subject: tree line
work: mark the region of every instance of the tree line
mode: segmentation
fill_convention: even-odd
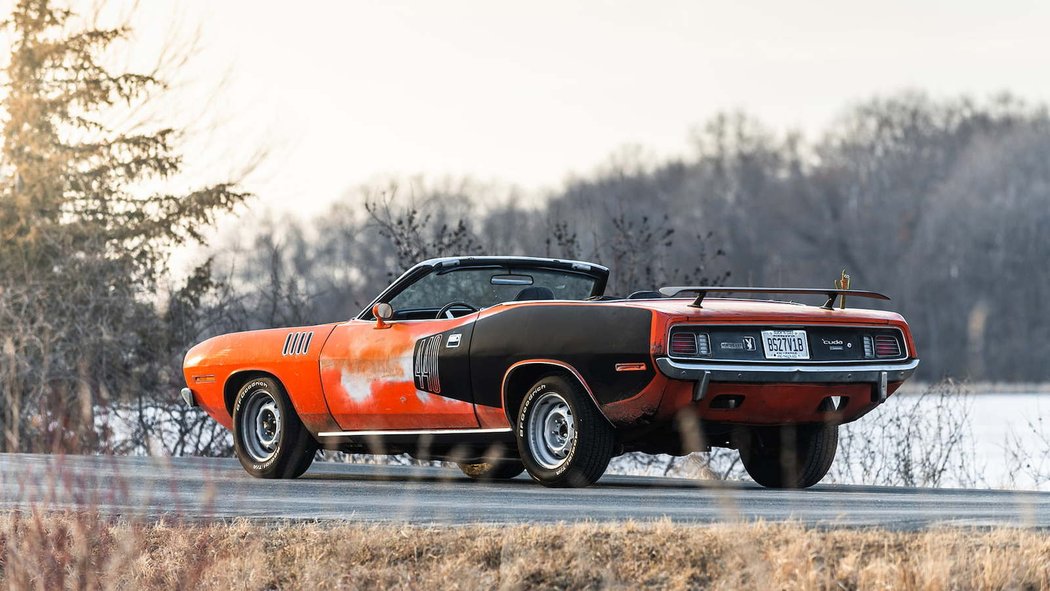
[[[1050,316],[1045,312],[1050,278],[1050,119],[1045,108],[1007,95],[981,101],[968,98],[938,99],[912,92],[871,99],[849,107],[817,140],[777,133],[743,113],[719,114],[693,133],[691,154],[663,161],[646,160],[637,150],[623,150],[595,173],[576,178],[530,207],[515,188],[495,187],[463,179],[393,178],[354,189],[312,221],[260,216],[250,232],[230,238],[216,251],[218,276],[256,301],[247,308],[267,312],[250,320],[252,326],[341,320],[353,316],[394,276],[421,259],[456,254],[518,254],[588,259],[611,267],[610,293],[621,295],[671,284],[714,284],[830,287],[844,268],[851,276],[853,288],[883,291],[895,300],[881,307],[904,313],[915,331],[923,378],[1038,382],[1050,380]],[[849,304],[880,307],[878,303],[852,300]]]

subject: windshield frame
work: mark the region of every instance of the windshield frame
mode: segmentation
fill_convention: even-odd
[[[384,290],[357,315],[355,319],[372,321],[376,319],[371,311],[377,303],[388,303],[395,297],[425,277],[434,273],[445,273],[460,269],[471,268],[502,270],[512,272],[533,270],[533,269],[584,276],[595,279],[589,299],[603,295],[608,281],[609,270],[604,266],[582,261],[525,257],[451,257],[424,261],[409,269]]]

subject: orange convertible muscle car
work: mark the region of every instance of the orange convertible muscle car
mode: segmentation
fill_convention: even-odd
[[[766,487],[809,487],[824,478],[836,453],[838,425],[857,419],[886,400],[912,374],[919,362],[907,323],[896,313],[834,307],[838,297],[889,298],[873,292],[835,289],[769,289],[714,287],[670,287],[620,298],[604,295],[609,270],[594,263],[521,257],[458,257],[427,260],[404,273],[353,320],[331,324],[220,335],[191,348],[185,359],[183,397],[233,431],[236,454],[250,475],[267,478],[295,478],[307,470],[318,448],[377,454],[408,453],[417,458],[456,461],[467,475],[480,479],[512,478],[524,471],[546,486],[586,486],[600,478],[612,457],[630,451],[682,454],[718,446],[738,449],[747,472]],[[822,306],[776,301],[706,297],[714,293],[769,293],[820,296]]]

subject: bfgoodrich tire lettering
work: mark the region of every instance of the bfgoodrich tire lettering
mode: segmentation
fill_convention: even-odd
[[[279,382],[271,378],[257,378],[249,381],[238,391],[233,410],[233,431],[235,452],[241,464],[250,475],[261,478],[296,478],[305,472],[312,462],[318,445],[296,414],[284,389]]]
[[[615,450],[615,436],[613,430],[578,383],[559,375],[549,375],[540,380],[530,388],[522,403],[517,418],[516,431],[519,454],[526,469],[534,480],[551,487],[580,487],[587,486],[598,480],[604,472]]]

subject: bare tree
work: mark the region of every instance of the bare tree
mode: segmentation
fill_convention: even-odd
[[[451,201],[448,196],[426,195],[417,200],[411,197],[403,204],[398,198],[398,185],[392,185],[386,191],[366,197],[365,208],[380,234],[389,241],[395,254],[396,269],[406,269],[418,262],[432,257],[462,254],[480,254],[482,250],[466,219],[447,207]]]

